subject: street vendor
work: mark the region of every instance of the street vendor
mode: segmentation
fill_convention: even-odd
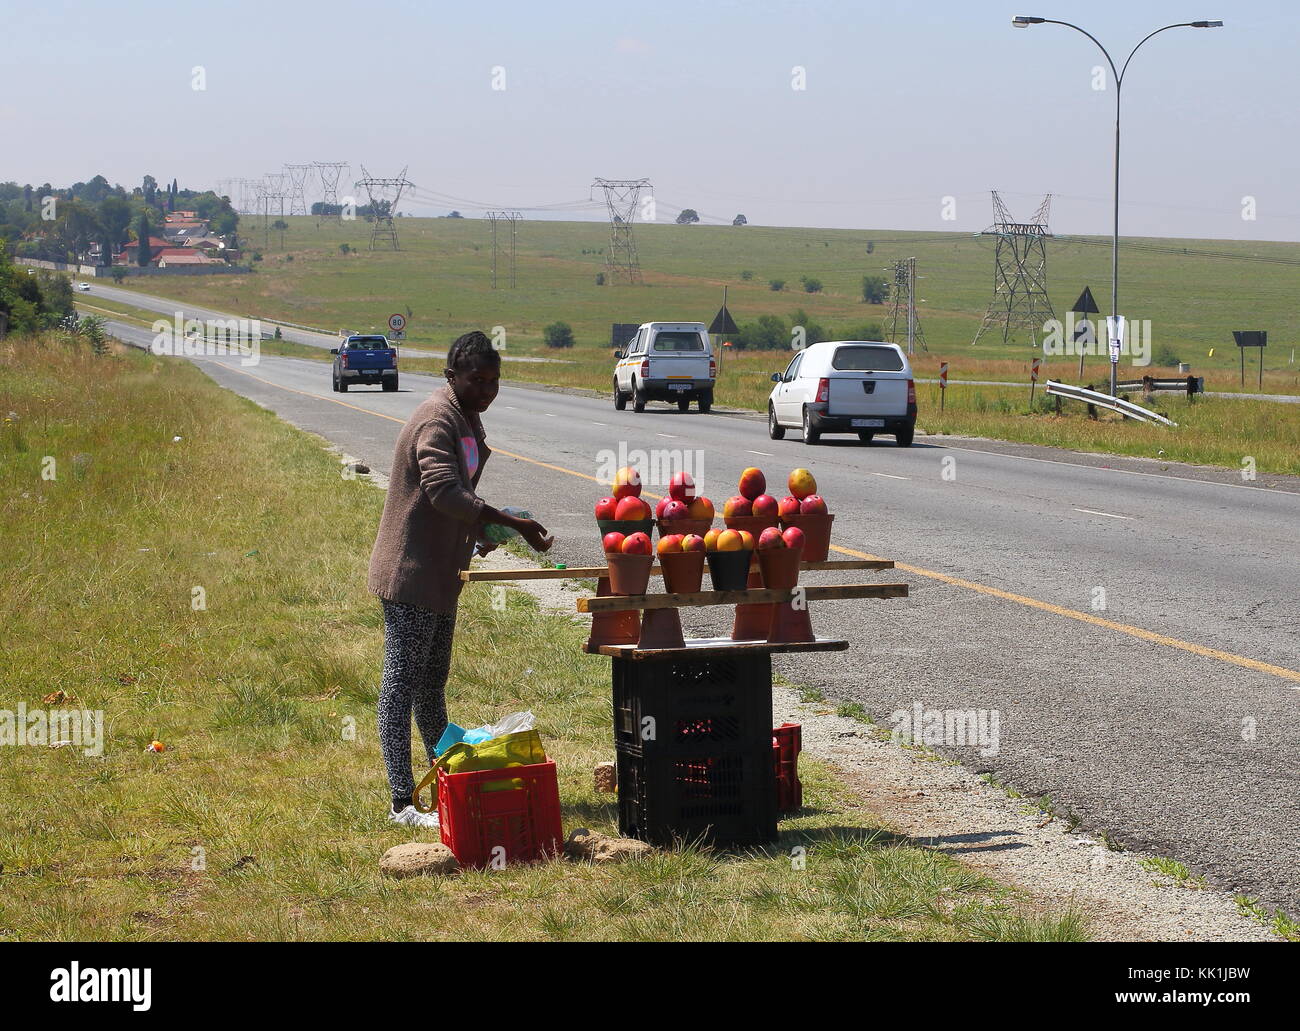
[[[480,417],[498,395],[501,357],[484,333],[474,330],[456,339],[447,354],[446,382],[417,407],[398,435],[385,503],[369,567],[368,589],[380,598],[384,621],[384,660],[378,708],[378,734],[391,792],[390,820],[404,825],[437,826],[437,813],[421,813],[411,804],[415,783],[412,770],[411,723],[413,717],[431,763],[447,722],[444,690],[450,667],[458,598],[463,585],[459,573],[468,567],[473,553],[485,554],[495,547],[483,531],[491,524],[519,533],[535,551],[547,551],[554,542],[540,522],[489,506],[475,491],[490,452]]]

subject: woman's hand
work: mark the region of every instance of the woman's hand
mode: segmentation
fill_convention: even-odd
[[[497,549],[498,544],[490,540],[483,535],[479,535],[477,539],[476,548],[476,553],[480,556],[485,556]]]
[[[535,520],[531,519],[518,519],[514,527],[533,549],[538,552],[548,551],[554,543],[553,537],[549,536],[544,526]]]

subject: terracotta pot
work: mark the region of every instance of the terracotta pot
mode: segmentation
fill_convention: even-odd
[[[765,640],[769,630],[773,605],[770,603],[736,604],[731,640]],[[747,588],[759,588],[764,587],[761,574],[756,561],[751,563],[747,581]]]
[[[750,532],[757,538],[764,528],[777,526],[779,521],[778,517],[774,515],[770,517],[754,516],[736,516],[724,517],[725,526],[729,529],[746,530]]]
[[[640,635],[639,614],[635,610],[604,612],[593,613],[590,635],[587,644],[587,651],[594,652],[602,645],[619,645],[636,644]],[[615,593],[611,588],[608,575],[598,578],[597,597],[608,597]]]
[[[671,534],[678,533],[685,535],[690,534],[697,534],[702,537],[710,528],[713,520],[683,518],[671,520],[656,520],[660,538]]]
[[[646,609],[642,615],[638,645],[639,649],[653,649],[684,648],[685,644],[678,610],[674,608],[667,609]]]
[[[803,549],[797,548],[780,547],[776,548],[761,549],[757,551],[759,566],[762,573],[764,587],[789,589],[797,586]]]
[[[609,569],[611,590],[615,595],[645,595],[654,561],[654,555],[619,554],[606,554]]]
[[[713,589],[717,591],[742,590],[746,588],[750,562],[753,552],[748,549],[738,551],[714,551],[706,553]]]
[[[703,571],[706,553],[702,551],[693,552],[671,552],[657,556],[662,569],[666,593],[693,593],[701,590]]]
[[[814,562],[824,561],[828,559],[832,525],[835,515],[826,513],[799,513],[781,517],[780,522],[783,528],[794,526],[799,527],[805,535],[803,550],[803,561]]]

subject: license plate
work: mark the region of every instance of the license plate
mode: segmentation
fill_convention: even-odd
[[[883,427],[885,424],[883,419],[857,418],[851,420],[852,427]]]
[[[688,383],[669,383],[668,386],[670,390],[687,390],[692,388],[692,384]]]

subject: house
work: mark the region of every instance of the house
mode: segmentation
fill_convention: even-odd
[[[219,259],[210,258],[194,248],[165,248],[159,256],[157,262],[157,267],[161,268],[223,264]]]
[[[114,257],[114,264],[138,265],[139,240],[132,240],[125,245],[119,254]],[[150,252],[148,262],[151,266],[156,264],[161,252],[171,246],[167,240],[156,237],[150,236],[148,242]]]

